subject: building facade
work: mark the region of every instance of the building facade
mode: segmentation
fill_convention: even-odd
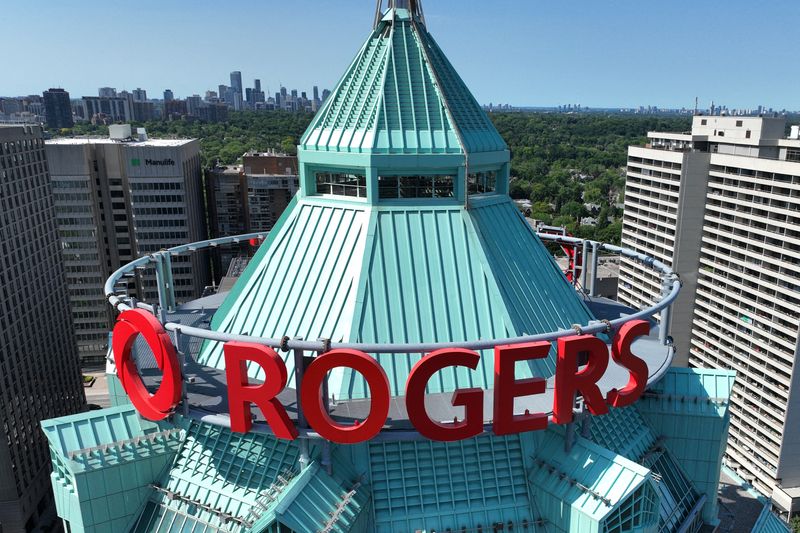
[[[126,98],[120,97],[116,96],[104,96],[94,97],[84,96],[82,99],[84,111],[83,115],[86,119],[97,123],[108,122],[130,122],[133,118],[132,100],[130,101]]]
[[[242,165],[220,166],[209,171],[206,184],[212,237],[222,237],[254,232],[270,231],[283,213],[298,190],[299,186],[297,157],[272,152],[256,153],[243,154]],[[216,250],[215,265],[216,278],[226,273],[233,257],[242,254],[247,254],[249,250],[241,247],[222,247]]]
[[[69,93],[61,89],[50,89],[43,93],[46,121],[48,127],[57,129],[64,128],[70,128],[74,126],[71,103]]]
[[[9,532],[37,531],[54,526],[57,520],[49,479],[51,469],[47,444],[38,427],[41,420],[80,412],[85,404],[72,319],[69,310],[67,283],[58,237],[56,215],[41,130],[35,126],[0,127],[0,414],[0,530]]]
[[[676,265],[685,282],[681,310],[673,314],[670,331],[687,363],[695,368],[731,368],[739,373],[733,396],[726,462],[785,513],[800,512],[800,374],[797,363],[800,335],[800,237],[800,143],[795,126],[789,139],[784,118],[762,118],[695,116],[691,134],[650,133],[648,148],[630,147],[622,243]],[[623,262],[619,292],[632,305],[645,300],[642,295],[656,288],[651,279],[634,267]],[[678,339],[692,339],[688,348]]]
[[[69,282],[70,298],[81,356],[84,361],[103,361],[107,352],[107,331],[114,318],[104,300],[103,286],[110,273],[136,258],[161,249],[206,239],[206,227],[198,142],[194,140],[149,140],[141,142],[101,139],[71,138],[48,141],[46,147],[50,165],[60,233]],[[203,257],[191,259],[177,258],[175,286],[178,301],[188,301],[201,295],[209,279],[209,266]],[[153,274],[133,277],[124,289],[145,301],[154,301],[158,294]]]

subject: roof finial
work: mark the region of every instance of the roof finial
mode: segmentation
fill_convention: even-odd
[[[421,0],[388,0],[388,9],[403,9],[407,10],[411,13],[412,17],[423,24],[425,23],[424,17],[422,9]],[[375,21],[375,26],[376,28],[384,14],[384,0],[377,0],[377,5]]]

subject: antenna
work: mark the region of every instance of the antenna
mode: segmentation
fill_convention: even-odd
[[[698,114],[699,101],[699,97],[696,97],[695,100],[695,104],[694,115],[697,116]]]

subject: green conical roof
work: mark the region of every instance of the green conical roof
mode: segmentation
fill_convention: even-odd
[[[507,145],[418,17],[406,9],[392,8],[387,11],[370,36],[301,141],[301,148],[307,150],[405,154],[455,154],[506,151]]]

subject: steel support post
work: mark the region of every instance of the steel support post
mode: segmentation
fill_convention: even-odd
[[[165,323],[167,319],[166,315],[167,307],[167,299],[165,287],[165,275],[163,258],[161,254],[154,254],[155,261],[156,281],[158,293],[159,312],[158,317],[162,323]]]
[[[164,261],[165,289],[167,300],[167,310],[170,312],[175,312],[176,308],[176,302],[174,282],[174,276],[172,266],[171,254],[164,250],[163,257]]]
[[[591,273],[589,294],[593,298],[597,296],[597,280],[598,276],[599,254],[599,242],[592,242],[592,264]]]
[[[304,359],[304,351],[300,349],[294,349],[293,352],[295,371],[295,384],[296,394],[297,416],[298,426],[306,429],[307,425],[302,408],[301,397],[301,389],[305,364]],[[300,453],[298,460],[301,471],[305,469],[310,462],[308,447],[308,439],[300,437],[299,441]],[[299,337],[294,339],[299,341]]]
[[[588,245],[588,241],[584,240],[582,244],[581,259],[581,292],[586,294],[587,290],[587,267]]]

